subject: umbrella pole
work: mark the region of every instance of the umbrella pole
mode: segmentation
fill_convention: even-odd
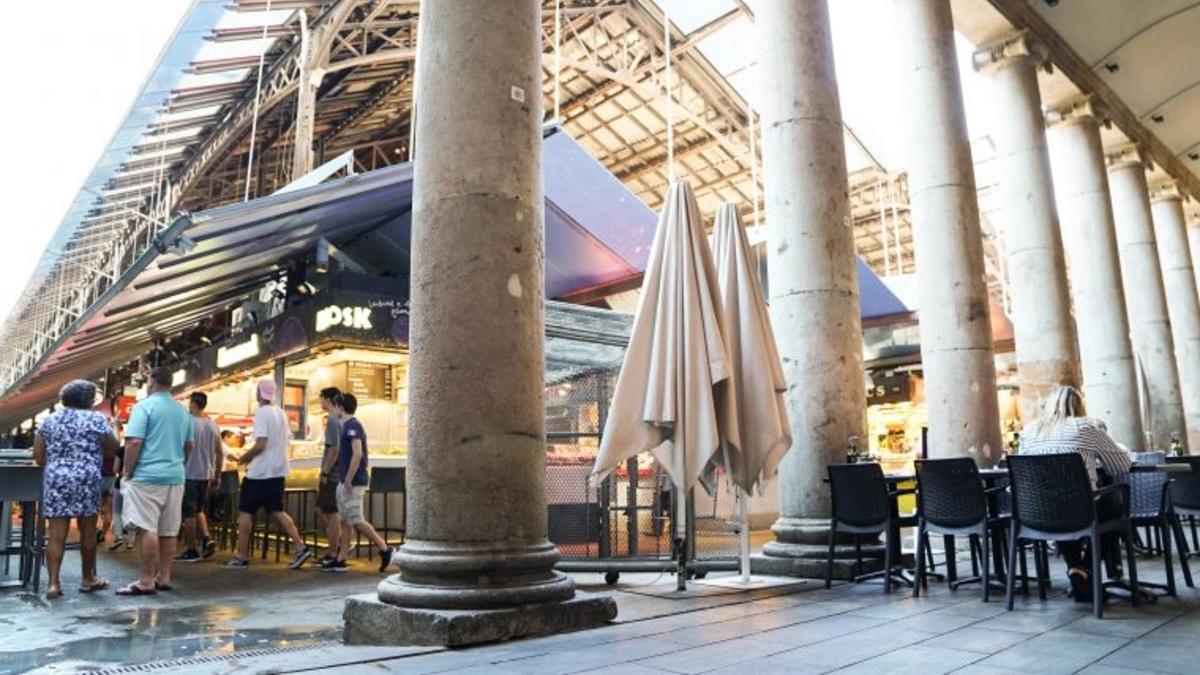
[[[686,591],[686,581],[688,557],[687,553],[688,545],[687,537],[688,505],[689,500],[685,496],[690,492],[676,487],[674,491],[674,507],[675,512],[673,525],[675,550],[677,561],[677,591]]]
[[[741,583],[748,586],[751,582],[750,557],[750,534],[748,500],[749,495],[738,486],[735,493],[738,504],[738,515],[740,526],[739,538]]]

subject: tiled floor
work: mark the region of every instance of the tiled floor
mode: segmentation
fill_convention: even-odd
[[[66,576],[68,596],[54,602],[23,593],[0,595],[0,673],[40,668],[47,672],[141,664],[190,672],[331,672],[628,673],[870,673],[1040,673],[1195,672],[1200,626],[1200,591],[1182,588],[1180,598],[1164,598],[1136,610],[1120,599],[1109,604],[1105,620],[1091,618],[1088,606],[1072,603],[1058,586],[1046,601],[1019,597],[1015,612],[1005,612],[1001,598],[984,605],[977,585],[951,592],[942,584],[931,584],[928,595],[915,600],[907,591],[884,595],[880,586],[844,584],[826,591],[819,582],[745,593],[695,585],[682,595],[667,590],[674,580],[650,574],[624,575],[616,587],[605,587],[597,574],[574,575],[584,590],[613,593],[621,612],[614,625],[591,631],[456,650],[346,647],[338,643],[342,597],[371,590],[380,578],[364,560],[351,575],[329,575],[307,570],[291,572],[272,562],[243,572],[219,570],[215,561],[180,567],[175,593],[127,601],[109,594],[86,596],[70,591],[78,579]],[[117,582],[132,575],[133,555],[124,552],[102,556],[102,570]],[[1138,568],[1146,580],[1163,580],[1163,566],[1158,560],[1142,560]],[[68,555],[66,572],[77,568],[78,558]]]

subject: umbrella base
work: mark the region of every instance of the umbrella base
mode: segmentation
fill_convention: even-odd
[[[550,602],[497,609],[460,609],[456,610],[401,607],[383,602],[374,594],[347,596],[343,613],[344,625],[343,639],[346,645],[416,645],[452,647],[584,630],[605,625],[617,616],[617,605],[611,597],[577,592],[573,598],[559,602]]]

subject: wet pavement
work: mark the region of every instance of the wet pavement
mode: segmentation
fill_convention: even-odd
[[[341,646],[341,603],[347,594],[371,592],[381,578],[374,563],[359,560],[350,574],[326,574],[310,568],[291,572],[280,563],[256,561],[249,571],[221,570],[222,554],[212,561],[177,567],[174,592],[126,599],[109,592],[78,594],[78,555],[69,552],[64,567],[64,598],[49,601],[30,593],[0,591],[0,674],[23,672],[65,673],[90,671],[220,673],[273,672],[478,672],[553,673],[827,672],[841,669],[871,673],[900,672],[1194,672],[1194,644],[1200,633],[1200,592],[1182,587],[1179,595],[1136,610],[1123,601],[1110,603],[1105,621],[1091,620],[1087,607],[1064,598],[1061,582],[1046,601],[1020,597],[1017,612],[1005,612],[1001,601],[982,604],[977,586],[951,592],[942,584],[931,584],[928,596],[916,600],[904,591],[885,596],[877,585],[842,585],[826,591],[820,583],[779,585],[747,592],[694,583],[686,594],[675,593],[671,575],[624,574],[618,586],[606,587],[598,574],[573,574],[582,589],[614,593],[621,613],[613,625],[592,631],[464,649]],[[132,552],[102,553],[100,572],[117,586],[133,579],[136,562]],[[1138,564],[1143,579],[1163,580],[1162,562],[1145,560]]]

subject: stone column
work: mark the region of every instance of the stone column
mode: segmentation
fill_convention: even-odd
[[[378,596],[351,596],[346,611],[346,642],[462,644],[578,629],[611,620],[617,611],[610,597],[576,597],[572,580],[553,569],[559,555],[547,538],[543,381],[544,288],[543,282],[541,2],[533,0],[460,3],[426,0],[421,3],[422,38],[417,49],[422,71],[417,97],[428,114],[418,117],[412,235],[407,540],[399,553],[400,573],[379,583]]]
[[[1200,259],[1200,219],[1193,219],[1188,223],[1187,230],[1187,235],[1189,243],[1189,248],[1193,261]],[[1200,265],[1193,264],[1198,291],[1200,289]]]
[[[949,0],[895,0],[897,34],[907,41],[909,61],[903,65],[906,76],[906,134],[910,143],[908,175],[918,279],[920,335],[928,412],[930,457],[970,456],[983,466],[991,466],[1001,457],[1002,446],[992,335],[976,189],[953,36],[953,23]]]
[[[974,56],[975,67],[988,77],[993,91],[994,125],[992,132],[1000,174],[1001,207],[998,216],[1006,252],[1020,390],[1022,419],[1031,420],[1041,399],[1058,384],[1079,385],[1079,367],[1062,242],[1053,190],[1037,71],[1047,58],[1045,47],[1021,34],[980,49]]]
[[[1200,298],[1198,298],[1192,258],[1189,248],[1181,196],[1175,186],[1171,185],[1154,191],[1151,202],[1153,223],[1174,345],[1185,419],[1186,439],[1181,438],[1189,448],[1200,448]]]
[[[1172,432],[1184,436],[1185,426],[1179,380],[1162,276],[1152,223],[1144,166],[1135,153],[1123,153],[1110,158],[1109,178],[1122,274],[1133,345],[1149,394],[1146,435],[1150,438],[1136,450],[1168,449]]]
[[[1083,389],[1089,414],[1105,421],[1109,432],[1117,441],[1131,448],[1140,447],[1144,441],[1137,380],[1107,177],[1098,121],[1090,103],[1083,102],[1071,108],[1051,113],[1050,149],[1073,302],[1079,326],[1078,334],[1083,376]]]
[[[788,570],[801,575],[823,571],[820,560],[827,536],[830,511],[829,488],[823,481],[828,463],[845,462],[848,439],[863,436],[865,423],[865,380],[856,264],[850,219],[845,153],[827,0],[772,0],[759,5],[756,21],[760,73],[765,195],[767,210],[770,310],[789,390],[785,395],[794,441],[780,468],[780,517],[772,529],[777,539],[764,547],[765,556],[794,560],[811,557],[809,568],[794,567]]]

